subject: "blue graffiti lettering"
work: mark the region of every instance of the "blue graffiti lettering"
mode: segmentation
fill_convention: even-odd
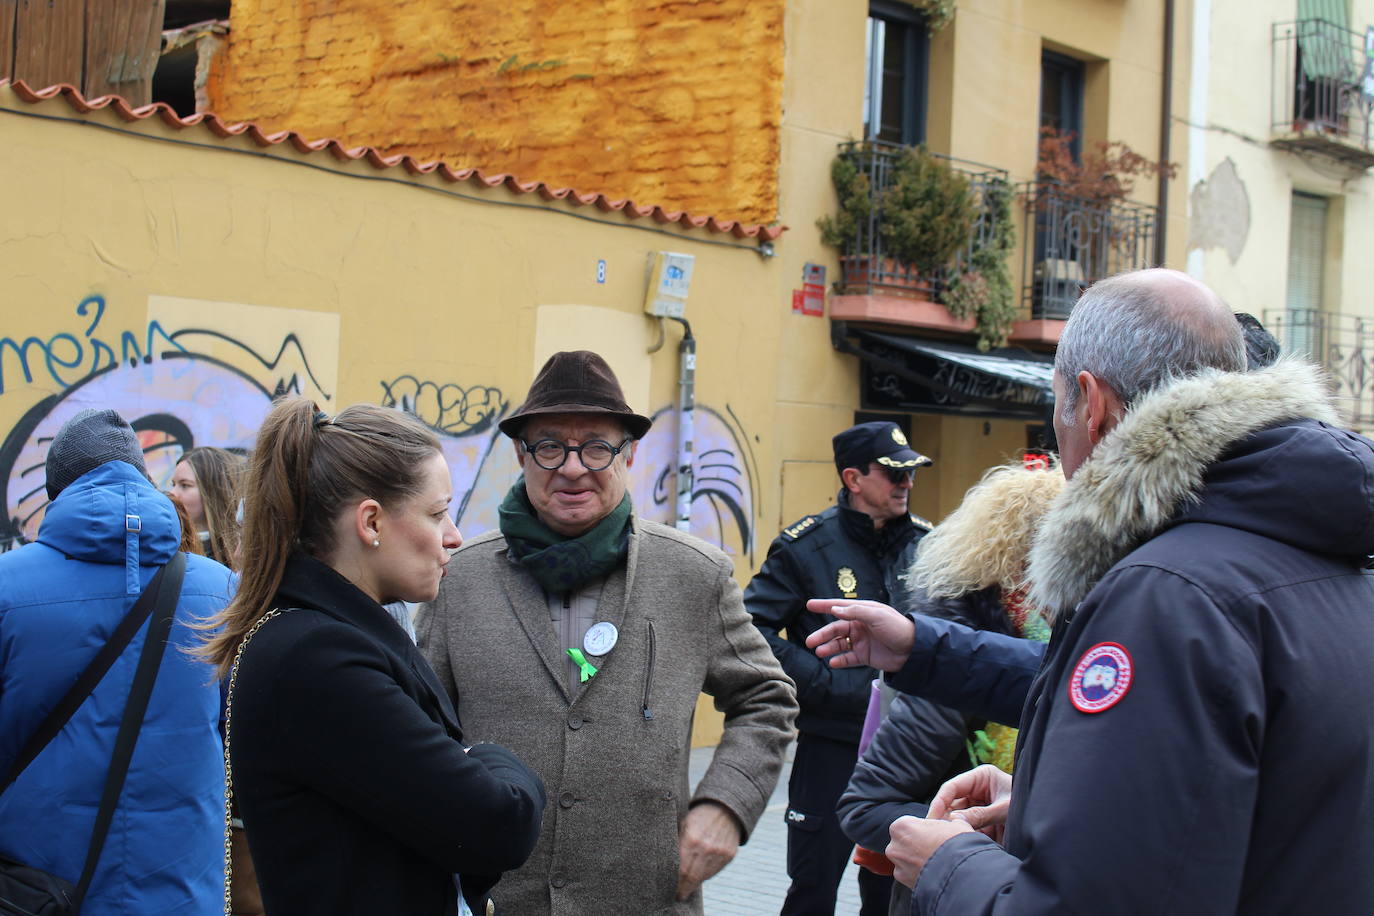
[[[164,347],[163,353],[173,350],[184,353],[186,349],[162,328],[158,321],[148,321],[142,341],[134,331],[124,331],[119,335],[117,359],[115,347],[96,336],[106,308],[105,298],[98,294],[85,297],[74,309],[78,317],[90,317],[82,338],[70,332],[57,332],[46,340],[32,335],[19,342],[9,336],[0,338],[0,396],[12,382],[11,370],[21,372],[24,384],[34,384],[36,368],[46,372],[48,379],[62,391],[120,364],[135,365],[150,362],[156,354],[155,347]]]

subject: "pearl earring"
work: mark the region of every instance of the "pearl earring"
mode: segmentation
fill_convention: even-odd
[[[372,542],[372,546],[375,548],[380,548],[380,540],[375,538]]]

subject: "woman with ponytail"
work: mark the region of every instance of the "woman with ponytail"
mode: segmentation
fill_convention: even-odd
[[[502,872],[520,866],[534,847],[546,798],[541,782],[512,753],[496,745],[466,746],[452,704],[414,644],[381,605],[389,601],[430,601],[461,538],[450,516],[451,477],[435,436],[412,417],[395,410],[359,404],[330,418],[304,398],[279,400],[260,431],[246,474],[241,576],[237,596],[213,625],[202,652],[228,679],[226,765],[230,791],[242,814],[266,912],[297,914],[489,914],[488,892]]]

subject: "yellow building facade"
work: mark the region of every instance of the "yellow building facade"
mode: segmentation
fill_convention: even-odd
[[[936,464],[918,474],[911,509],[938,521],[988,466],[1017,459],[1038,442],[1047,414],[1048,362],[1058,325],[1037,272],[1051,262],[1091,281],[1082,249],[1049,257],[1032,196],[1046,79],[1067,81],[1057,104],[1074,108],[1084,138],[1123,140],[1144,153],[1160,152],[1165,3],[962,1],[951,22],[930,36],[915,6],[855,0],[614,4],[606,16],[571,15],[572,2],[464,3],[449,17],[430,15],[425,5],[346,0],[318,7],[250,0],[234,3],[227,44],[201,88],[223,118],[204,120],[0,87],[1,157],[16,180],[0,219],[0,263],[8,275],[0,353],[0,469],[7,491],[7,546],[32,538],[42,517],[42,461],[46,439],[74,409],[98,404],[123,410],[143,436],[154,476],[165,480],[182,448],[205,444],[247,448],[273,394],[299,390],[330,410],[362,400],[411,409],[440,433],[453,474],[459,525],[469,536],[495,526],[495,508],[517,473],[511,451],[494,424],[519,404],[537,367],[555,349],[595,348],[611,359],[634,407],[656,417],[632,474],[640,514],[671,523],[676,486],[679,325],[644,315],[649,264],[660,251],[691,255],[694,269],[685,313],[697,342],[692,530],[731,554],[744,584],[782,527],[836,499],[830,436],[860,419],[892,417]],[[837,208],[829,171],[841,145],[873,135],[890,114],[933,150],[1014,188],[1015,243],[1007,261],[1022,314],[1007,350],[979,353],[971,328],[925,294],[893,294],[848,282],[836,249],[822,243],[817,221]],[[1165,191],[1168,263],[1183,265],[1186,189],[1178,181]],[[876,114],[874,86],[898,70],[907,78],[899,105]],[[720,720],[704,704],[695,739],[712,744]],[[1158,203],[1156,183],[1140,181],[1127,204]],[[1172,158],[1186,155],[1186,130],[1172,130]],[[1176,68],[1172,97],[1187,100],[1187,77]],[[1186,55],[1187,17],[1179,17],[1176,46]],[[915,57],[877,61],[874,47]]]

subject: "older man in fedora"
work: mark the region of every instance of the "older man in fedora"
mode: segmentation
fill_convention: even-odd
[[[516,914],[701,914],[700,884],[729,862],[763,811],[777,778],[797,708],[794,689],[745,611],[730,561],[722,552],[687,534],[635,516],[626,484],[636,445],[652,422],[628,408],[615,374],[598,354],[580,351],[556,353],[540,371],[522,408],[501,423],[523,471],[500,507],[500,530],[474,538],[459,551],[436,600],[421,610],[417,630],[422,649],[448,690],[468,735],[508,746],[539,772],[550,794],[537,849],[524,867],[504,877],[493,895],[498,905]],[[725,731],[708,770],[694,790],[687,784],[691,727],[698,694],[705,691],[725,714]]]

